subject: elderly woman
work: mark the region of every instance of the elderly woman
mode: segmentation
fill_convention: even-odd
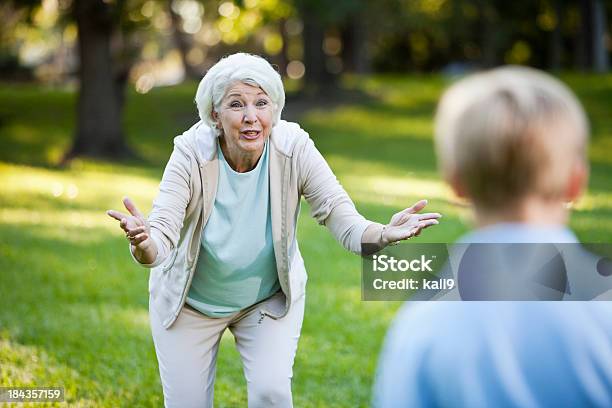
[[[285,100],[284,90],[279,74],[261,57],[240,53],[222,59],[207,72],[197,89],[196,101],[201,121],[175,139],[173,152],[166,167],[151,213],[147,220],[127,197],[123,202],[130,215],[111,210],[107,213],[118,221],[130,243],[130,251],[137,262],[150,269],[150,319],[166,407],[212,407],[218,347],[223,333],[228,328],[233,334],[243,362],[250,407],[292,407],[291,381],[293,364],[302,325],[305,298],[306,272],[296,239],[297,222],[301,195],[310,203],[313,217],[327,228],[347,250],[360,254],[364,243],[371,250],[381,249],[390,243],[412,237],[428,226],[437,224],[438,213],[417,214],[427,204],[423,200],[393,216],[387,225],[370,222],[360,215],[306,132],[297,125],[280,119]]]

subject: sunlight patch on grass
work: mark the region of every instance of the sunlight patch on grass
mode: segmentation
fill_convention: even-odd
[[[305,116],[304,120],[313,125],[318,126],[329,126],[331,134],[337,129],[343,132],[354,132],[362,134],[367,133],[373,136],[388,138],[393,137],[402,137],[427,140],[431,140],[433,130],[430,118],[418,116],[412,116],[409,111],[403,114],[396,112],[373,111],[365,107],[349,106],[337,108],[331,111],[313,111]]]
[[[590,192],[578,200],[572,208],[577,211],[590,211],[604,209],[612,209],[612,193],[590,193]]]
[[[23,345],[0,336],[0,347],[0,384],[4,386],[27,387],[65,387],[65,403],[33,403],[19,404],[19,406],[30,406],[63,407],[69,402],[71,406],[88,407],[99,406],[94,400],[82,398],[80,388],[97,388],[95,382],[83,377],[75,370],[57,362],[38,347]]]
[[[146,331],[147,333],[150,331],[149,314],[147,309],[141,308],[129,308],[122,306],[116,310],[113,310],[112,319],[122,323],[126,326],[132,327],[136,329]]]
[[[399,75],[376,75],[367,77],[359,76],[354,76],[348,77],[346,83],[348,87],[361,89],[370,94],[377,97],[396,104],[413,104],[421,102],[424,100],[436,101],[444,87],[451,82],[439,76],[431,77],[426,77]]]
[[[340,179],[343,184],[346,177],[373,174],[377,174],[397,176],[410,176],[415,174],[409,171],[399,171],[392,167],[390,168],[386,163],[378,161],[361,160],[354,157],[346,157],[345,155],[333,154],[326,154],[325,158],[335,175]]]
[[[458,200],[452,191],[442,180],[426,178],[413,172],[391,172],[386,169],[384,164],[379,164],[371,162],[345,158],[338,156],[331,156],[328,161],[333,168],[338,170],[335,174],[341,174],[340,178],[343,185],[355,202],[367,204],[391,206],[403,208],[421,199],[435,200],[454,204],[446,209],[449,213],[457,214],[463,211],[462,206],[455,205]]]
[[[344,177],[345,184],[358,194],[371,197],[371,203],[380,203],[390,205],[406,202],[408,198],[412,198],[418,196],[430,199],[436,199],[449,200],[453,198],[452,192],[445,184],[438,180],[430,180],[413,177],[405,177],[399,178],[387,176],[362,176],[353,175]]]
[[[36,194],[60,206],[67,206],[73,204],[78,204],[96,208],[100,207],[101,202],[128,194],[136,198],[146,198],[149,203],[157,190],[159,181],[151,178],[127,174],[119,177],[115,174],[92,171],[68,171],[52,170],[10,165],[0,165],[0,190],[3,195],[9,195],[14,198]]]
[[[66,228],[76,227],[89,229],[94,228],[101,228],[113,232],[118,231],[117,223],[115,222],[102,211],[78,211],[66,209],[59,211],[39,211],[23,209],[12,209],[0,208],[0,223],[10,225],[34,227],[43,227]],[[79,236],[79,240],[86,237]]]
[[[5,339],[0,339],[0,354],[2,363],[0,366],[0,380],[1,384],[7,386],[12,385],[16,386],[19,384],[32,384],[35,380],[35,371],[42,369],[41,365],[48,362],[46,357],[41,357],[36,347],[19,345],[11,342]]]

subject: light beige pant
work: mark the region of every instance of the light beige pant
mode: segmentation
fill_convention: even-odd
[[[150,318],[152,333],[156,351],[166,407],[195,408],[208,408],[213,406],[213,394],[216,366],[216,359],[222,334],[227,327],[234,334],[237,349],[241,356],[245,377],[247,382],[248,404],[249,408],[268,407],[292,407],[291,379],[293,374],[292,368],[302,325],[304,309],[304,297],[294,302],[287,316],[276,321],[268,316],[262,317],[261,310],[278,311],[284,308],[285,296],[280,292],[263,302],[229,317],[223,318],[211,318],[184,306],[175,323],[168,330],[163,327],[155,311],[150,307]]]

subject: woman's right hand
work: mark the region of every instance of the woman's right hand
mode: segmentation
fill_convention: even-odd
[[[126,196],[123,201],[125,207],[128,211],[130,215],[114,210],[108,210],[106,214],[120,222],[119,226],[124,231],[126,238],[135,248],[134,255],[140,263],[152,263],[157,255],[157,249],[153,241],[150,237],[150,228],[148,222],[136,207],[134,203]]]

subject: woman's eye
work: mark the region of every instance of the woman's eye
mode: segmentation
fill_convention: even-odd
[[[268,101],[264,100],[259,100],[256,105],[259,107],[262,107],[268,105]]]
[[[240,102],[234,101],[235,102],[231,102],[230,105],[231,108],[238,108],[242,107],[242,104]]]

